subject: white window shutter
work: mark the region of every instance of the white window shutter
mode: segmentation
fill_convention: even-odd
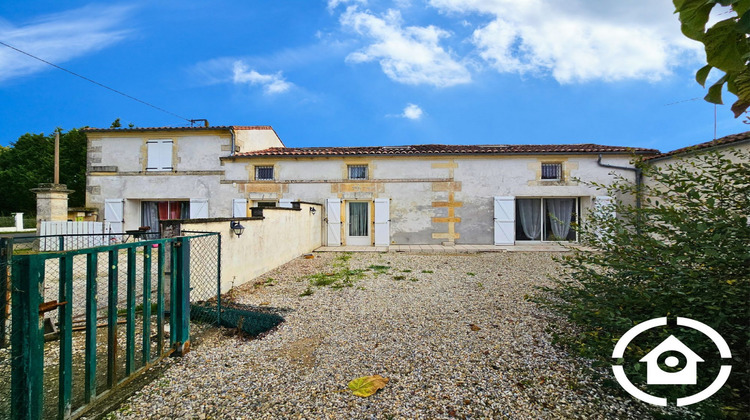
[[[168,171],[173,169],[172,160],[173,140],[149,140],[147,143],[147,170],[152,171]]]
[[[513,245],[515,241],[515,197],[510,196],[508,197],[494,197],[494,245]]]
[[[248,202],[247,199],[233,199],[232,204],[232,217],[247,217]]]
[[[337,198],[331,198],[326,200],[327,224],[327,246],[341,246],[341,200]]]
[[[106,199],[105,202],[104,214],[105,228],[107,232],[118,233],[123,233],[124,213],[124,199]]]
[[[190,219],[200,219],[209,217],[208,212],[208,199],[190,199],[190,204],[189,209]]]
[[[384,199],[375,199],[374,202],[375,211],[374,218],[374,228],[375,246],[386,246],[390,245],[390,213],[389,208],[390,200],[386,198]]]
[[[294,199],[279,199],[279,207],[284,208],[293,208],[292,204],[293,200]]]

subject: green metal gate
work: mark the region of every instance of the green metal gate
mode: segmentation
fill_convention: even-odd
[[[190,310],[191,264],[191,242],[212,239],[220,240],[219,235],[214,233],[193,237],[182,237],[116,244],[67,251],[37,252],[13,249],[13,239],[0,239],[0,418],[27,419],[54,418],[65,419],[82,415],[92,402],[103,398],[158,361],[171,354],[184,354],[190,347]],[[214,291],[220,282],[218,248],[212,248],[208,259],[213,265],[202,268],[204,278],[197,285],[209,283]],[[3,309],[11,309],[5,316]]]

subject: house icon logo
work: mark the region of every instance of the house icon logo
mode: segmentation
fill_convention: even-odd
[[[672,334],[638,361],[647,364],[647,385],[697,385],[698,371],[698,363],[705,362],[702,358]],[[631,341],[640,334],[652,328],[667,326],[667,317],[648,320],[638,324],[629,330],[620,338],[615,346],[612,356],[618,363],[622,362],[627,348]],[[715,344],[722,359],[731,359],[731,352],[726,342],[721,335],[708,325],[689,318],[677,317],[677,326],[691,328],[702,333]],[[612,367],[614,375],[619,384],[631,395],[650,404],[667,406],[667,398],[657,397],[646,392],[635,386],[628,378],[622,364],[614,364]],[[697,393],[683,398],[677,398],[676,406],[686,406],[699,402],[710,397],[722,387],[731,373],[731,365],[722,365],[718,375],[708,387]],[[677,371],[671,372],[666,371],[661,368],[660,363]],[[678,353],[681,357],[674,355]]]
[[[638,361],[647,363],[647,385],[693,385],[697,383],[697,363],[705,361],[704,360],[674,336],[670,336],[641,359]],[[676,372],[667,372],[661,369],[658,364],[658,360],[663,353],[672,351],[682,354],[686,359],[686,364],[682,369]],[[679,358],[673,355],[669,355],[663,362],[666,366],[674,368],[680,364]]]

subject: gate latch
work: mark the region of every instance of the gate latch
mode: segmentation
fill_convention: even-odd
[[[68,303],[66,302],[62,302],[58,303],[56,299],[52,301],[46,302],[39,305],[39,313],[40,315],[47,312],[51,311],[57,308],[66,304]]]

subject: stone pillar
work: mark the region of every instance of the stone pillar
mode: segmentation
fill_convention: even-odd
[[[36,194],[37,208],[37,229],[40,225],[39,221],[67,221],[68,217],[68,195],[75,191],[67,189],[66,184],[39,184],[40,187],[30,190]]]

